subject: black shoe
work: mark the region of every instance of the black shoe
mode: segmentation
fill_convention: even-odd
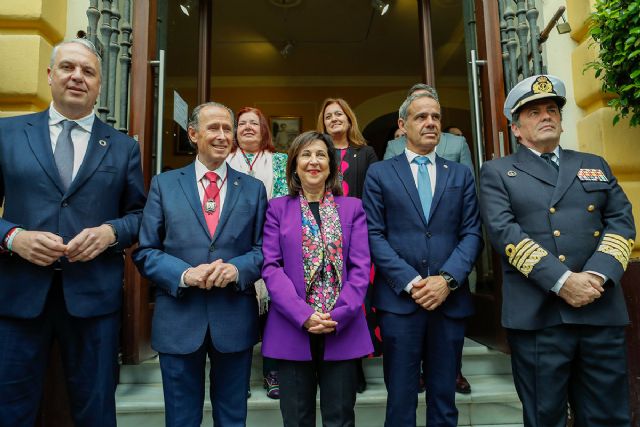
[[[467,379],[459,372],[457,377],[456,380],[456,391],[457,393],[466,394],[470,394],[471,392],[471,387]]]

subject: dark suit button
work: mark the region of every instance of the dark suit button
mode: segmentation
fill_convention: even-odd
[[[67,201],[63,201],[62,203],[62,207],[68,207],[68,203]]]
[[[430,238],[432,236],[430,232],[426,232],[425,234],[427,238]]]
[[[209,251],[210,252],[214,252],[215,248],[212,246],[210,246]]]
[[[422,264],[427,264],[427,260],[423,259],[422,262]]]

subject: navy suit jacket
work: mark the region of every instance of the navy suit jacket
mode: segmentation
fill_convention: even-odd
[[[52,152],[48,123],[49,110],[36,114],[0,119],[0,202],[4,196],[4,212],[0,222],[0,240],[12,229],[18,226],[31,231],[46,231],[60,235],[66,243],[84,229],[108,223],[114,226],[118,235],[118,245],[109,248],[92,261],[69,263],[63,257],[57,267],[61,267],[66,305],[70,314],[80,317],[91,317],[115,312],[121,307],[124,264],[124,249],[136,241],[145,198],[139,147],[136,141],[96,118],[83,162],[68,190],[63,190]],[[42,267],[30,263],[15,254],[0,254],[0,315],[21,318],[34,318],[42,312],[54,273],[54,266]]]
[[[152,329],[152,346],[156,351],[172,354],[187,354],[196,351],[204,341],[205,334],[209,327],[214,347],[222,353],[246,350],[258,341],[257,317],[258,313],[254,282],[259,279],[263,261],[262,248],[262,231],[267,203],[266,191],[262,182],[227,166],[227,190],[219,222],[214,237],[210,236],[203,213],[195,176],[195,163],[185,167],[155,176],[152,181],[140,231],[140,245],[134,253],[133,258],[141,274],[157,285],[156,301]],[[224,288],[201,289],[193,287],[179,288],[181,276],[187,268],[213,262],[218,258],[237,267],[239,274],[239,283],[231,283]]]
[[[473,308],[467,278],[483,245],[478,204],[473,177],[468,167],[436,156],[436,185],[428,221],[424,216],[417,189],[405,153],[370,166],[365,184],[363,202],[368,222],[370,250],[376,270],[373,303],[378,309],[399,314],[409,314],[420,308],[403,288],[417,276],[426,277],[444,271],[450,274],[461,284],[460,288],[452,292],[439,309],[450,317],[461,318],[473,314]]]

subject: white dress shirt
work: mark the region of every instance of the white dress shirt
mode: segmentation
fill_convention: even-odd
[[[74,179],[82,163],[87,150],[95,118],[95,114],[93,111],[88,115],[82,118],[75,120],[68,119],[55,109],[52,102],[49,109],[49,122],[48,120],[50,138],[52,150],[54,153],[57,142],[59,136],[63,128],[62,122],[65,120],[74,121],[78,124],[71,131],[71,137],[74,150],[74,155],[72,175],[72,180]]]
[[[429,174],[432,196],[435,192],[436,176],[436,167],[435,163],[436,159],[436,154],[435,149],[423,157],[427,157],[430,161],[427,165],[427,170]],[[405,153],[410,166],[415,185],[418,186],[418,171],[419,165],[413,162],[414,158],[422,155],[413,152],[407,148],[405,148]],[[421,276],[417,276],[407,284],[404,289],[410,294],[414,284],[423,278]]]

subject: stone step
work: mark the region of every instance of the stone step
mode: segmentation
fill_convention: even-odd
[[[459,426],[495,426],[510,427],[521,426],[522,419],[521,406],[516,394],[511,375],[507,374],[495,374],[491,375],[468,375],[473,391],[468,395],[456,394],[456,403],[459,410]],[[118,421],[119,427],[134,427],[161,426],[164,422],[164,403],[161,384],[128,384],[119,384],[116,394]],[[379,427],[383,424],[387,394],[384,385],[380,379],[374,378],[369,381],[368,390],[358,396],[356,406],[356,425],[360,427]],[[252,397],[248,400],[249,410],[247,425],[251,427],[276,427],[282,425],[278,401],[268,399],[260,385],[252,384]],[[418,425],[425,426],[425,395],[421,394],[419,398],[417,413]],[[211,408],[207,397],[204,406],[203,426],[211,426]],[[319,427],[319,399],[317,403],[318,425]]]
[[[469,339],[466,339],[463,354],[462,371],[465,376],[499,374],[511,374],[510,356],[488,348]],[[158,358],[156,357],[137,365],[122,365],[120,371],[120,384],[151,384],[162,383]],[[368,358],[363,360],[363,366],[367,380],[382,379],[382,358]],[[260,385],[262,381],[262,357],[260,353],[260,344],[254,346],[251,381],[255,385]]]

